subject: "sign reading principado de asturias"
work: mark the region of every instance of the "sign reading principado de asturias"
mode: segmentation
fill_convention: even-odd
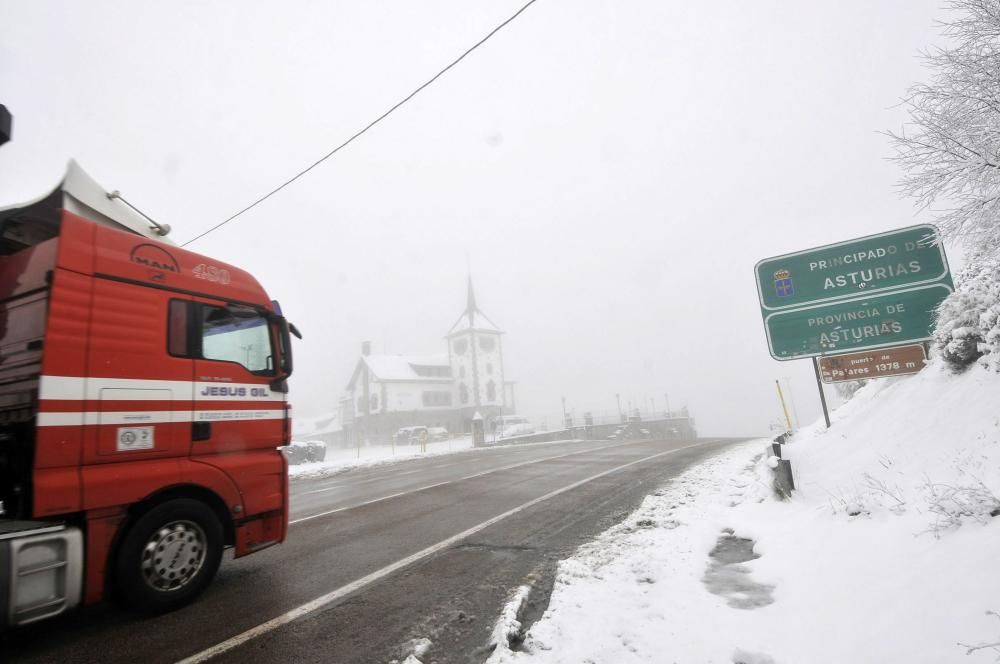
[[[761,308],[766,311],[786,310],[818,303],[848,299],[877,292],[937,283],[951,283],[947,260],[942,246],[936,242],[937,230],[933,225],[920,225],[765,259],[757,264],[755,269]]]
[[[786,360],[888,347],[929,339],[933,333],[934,310],[953,289],[946,257],[933,226],[922,225],[762,260],[755,268],[759,298],[770,352],[775,359]]]

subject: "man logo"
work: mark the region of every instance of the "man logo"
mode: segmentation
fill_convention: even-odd
[[[790,271],[782,269],[775,272],[774,275],[774,282],[776,294],[779,297],[790,297],[794,295],[794,289]]]
[[[147,269],[150,281],[164,282],[168,273],[180,273],[179,263],[166,250],[154,244],[145,243],[134,246],[130,254],[130,261]]]

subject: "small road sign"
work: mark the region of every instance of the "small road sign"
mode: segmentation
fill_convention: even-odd
[[[818,362],[823,383],[834,383],[855,380],[878,378],[916,373],[922,369],[926,360],[926,353],[921,343],[862,352],[820,357]]]
[[[902,288],[941,283],[951,286],[950,272],[943,247],[937,241],[937,229],[931,225],[923,224],[765,259],[757,263],[755,270],[760,306],[764,312],[794,309],[822,302],[834,302]]]

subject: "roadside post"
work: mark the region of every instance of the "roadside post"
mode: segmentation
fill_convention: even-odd
[[[822,383],[835,381],[823,379],[824,361],[844,354],[877,353],[870,361],[872,368],[862,376],[858,374],[860,364],[852,365],[856,378],[872,378],[918,371],[913,359],[895,359],[898,347],[924,342],[932,337],[935,310],[954,289],[947,259],[934,225],[922,224],[764,259],[755,265],[756,284],[769,352],[775,360],[811,359],[827,427],[831,426]]]
[[[786,425],[786,431],[791,433],[792,427],[783,393],[781,387],[780,383],[776,378],[775,382],[779,398],[783,411],[785,419]]]
[[[485,441],[485,434],[484,419],[480,412],[476,411],[472,419],[473,447],[480,447],[484,445]]]

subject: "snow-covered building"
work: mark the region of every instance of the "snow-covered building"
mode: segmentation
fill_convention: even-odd
[[[447,351],[434,355],[371,355],[369,344],[365,343],[341,403],[341,418],[349,438],[385,440],[401,427],[422,425],[446,427],[452,434],[470,431],[473,417],[477,411],[488,420],[499,415],[514,413],[514,384],[505,379],[502,344],[503,331],[478,309],[470,277],[466,309],[446,334]]]

